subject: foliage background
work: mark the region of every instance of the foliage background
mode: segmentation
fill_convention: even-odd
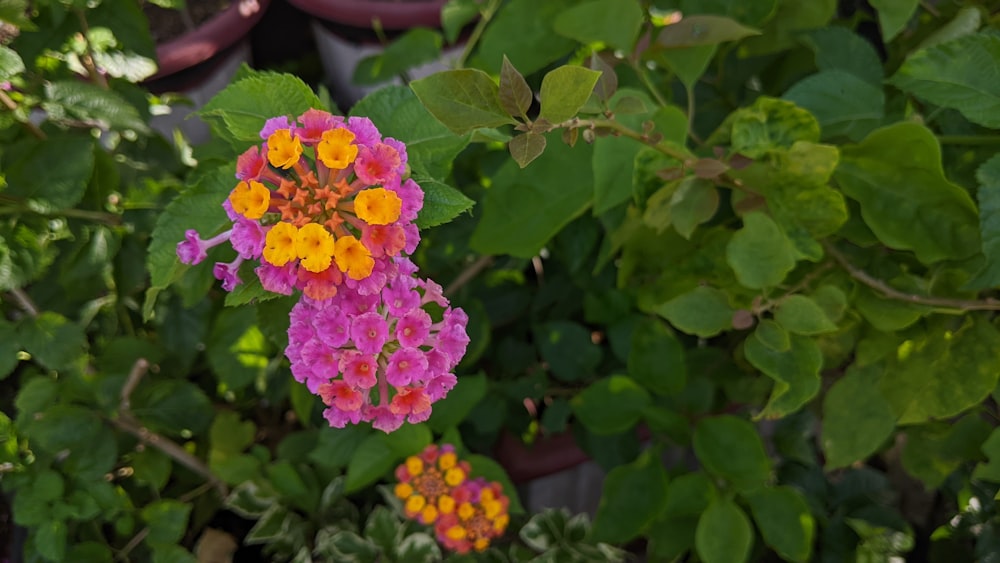
[[[177,264],[173,250],[185,229],[218,230],[226,219],[218,204],[231,189],[234,157],[254,140],[264,118],[331,104],[295,75],[245,70],[200,112],[214,129],[210,144],[177,147],[148,129],[149,112],[163,102],[134,83],[153,47],[139,9],[127,0],[38,2],[27,19],[23,3],[5,3],[0,16],[22,30],[0,53],[0,94],[0,287],[5,293],[0,335],[2,478],[29,560],[191,560],[211,530],[225,529],[250,553],[282,560],[437,560],[443,556],[429,534],[404,520],[383,487],[396,463],[434,440],[459,444],[479,473],[508,481],[493,449],[503,435],[529,444],[564,431],[608,472],[594,520],[557,511],[516,515],[511,535],[477,560],[609,560],[641,553],[651,561],[881,561],[905,553],[913,561],[991,560],[997,554],[997,343],[995,288],[1000,284],[998,117],[1000,51],[995,2],[635,0],[452,0],[444,10],[442,31],[410,31],[358,69],[357,81],[378,83],[436,55],[469,25],[457,69],[377,91],[350,109],[408,144],[413,172],[428,194],[418,263],[469,313],[472,342],[455,390],[428,421],[387,436],[367,428],[326,429],[312,396],[291,381],[282,353],[290,299],[266,297],[252,287],[225,296],[208,269]]]

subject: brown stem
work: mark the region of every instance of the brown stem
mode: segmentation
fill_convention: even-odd
[[[92,83],[106,89],[109,87],[106,79],[100,72],[95,63],[93,46],[89,37],[90,28],[83,10],[76,7],[74,11],[80,24],[85,47],[85,52],[80,58],[82,64],[87,71]]]
[[[474,278],[483,270],[492,264],[494,259],[492,256],[484,255],[464,269],[448,286],[443,292],[444,295],[449,297]]]
[[[36,125],[30,121],[21,121],[22,124],[32,135],[41,140],[45,140],[48,136]],[[17,110],[18,106],[16,102],[4,91],[0,89],[0,102],[9,110],[13,113]]]
[[[573,118],[564,122],[554,125],[553,128],[576,128],[583,127],[608,129],[618,134],[632,139],[651,147],[665,155],[685,163],[695,157],[690,152],[661,141],[657,141],[645,134],[636,131],[612,119],[587,119]]]
[[[39,314],[39,310],[30,297],[20,288],[13,288],[8,292],[17,303],[23,311],[24,310],[30,317],[37,317]]]
[[[228,489],[225,483],[215,475],[207,465],[199,459],[188,452],[182,447],[169,439],[147,429],[133,416],[130,410],[130,396],[149,367],[148,359],[139,358],[134,364],[122,389],[118,417],[108,419],[111,424],[135,437],[142,443],[156,448],[179,463],[206,479],[219,493],[224,499],[228,494]]]
[[[887,298],[915,304],[966,311],[983,310],[1000,310],[1000,301],[992,298],[987,298],[983,300],[967,300],[919,295],[901,291],[891,286],[884,281],[876,278],[850,263],[846,256],[830,243],[824,243],[825,250],[855,279]]]

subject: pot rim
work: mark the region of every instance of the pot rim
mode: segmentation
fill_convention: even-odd
[[[372,21],[377,18],[384,29],[401,30],[417,27],[439,28],[441,24],[441,10],[448,0],[424,0],[406,1],[376,0],[288,0],[291,4],[315,17],[338,23],[360,28],[372,28]]]
[[[241,14],[240,6],[248,0],[233,0],[228,8],[217,14],[192,31],[170,40],[157,46],[156,51],[158,67],[157,73],[146,80],[150,81],[157,80],[202,63],[235,44],[249,33],[266,12],[271,0],[256,0],[259,9],[247,16]]]

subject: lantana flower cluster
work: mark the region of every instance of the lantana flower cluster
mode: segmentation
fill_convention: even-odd
[[[216,263],[212,271],[228,292],[243,282],[238,274],[245,261],[257,262],[254,271],[265,290],[290,296],[297,289],[303,293],[291,312],[286,352],[294,378],[305,385],[327,405],[324,415],[334,428],[366,421],[389,433],[406,422],[419,423],[430,417],[432,403],[444,397],[457,382],[452,371],[464,355],[469,340],[466,331],[467,317],[461,309],[451,308],[438,283],[417,277],[417,268],[409,258],[421,239],[414,221],[423,205],[423,191],[407,174],[406,146],[401,142],[381,135],[369,118],[345,118],[311,108],[293,121],[284,115],[267,120],[259,135],[264,142],[247,150],[238,159],[235,176],[238,181],[223,205],[233,227],[211,238],[202,239],[196,230],[188,230],[176,250],[181,263],[196,264],[206,259],[209,248],[228,242],[238,254],[234,261]]]
[[[509,523],[509,499],[498,482],[488,482],[483,478],[469,478],[470,468],[468,462],[459,460],[452,445],[446,444],[439,447],[432,443],[418,455],[409,457],[396,470],[397,483],[394,489],[395,496],[402,500],[406,517],[433,527],[438,541],[446,548],[461,554],[488,549],[491,541],[503,535]]]

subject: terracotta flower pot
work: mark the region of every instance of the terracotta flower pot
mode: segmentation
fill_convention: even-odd
[[[155,116],[152,120],[152,127],[170,138],[174,128],[180,128],[190,142],[197,143],[208,139],[209,130],[205,123],[195,118],[186,119],[188,115],[201,106],[228,84],[241,64],[250,61],[250,46],[248,38],[251,30],[262,18],[271,0],[234,0],[230,5],[194,30],[157,46],[158,72],[142,84],[154,93],[174,92],[181,93],[191,100],[193,106],[173,107],[171,114]]]
[[[375,90],[379,86],[359,86],[352,83],[354,70],[360,60],[382,51],[382,46],[374,29],[376,20],[390,39],[409,29],[417,27],[441,28],[440,12],[448,0],[288,0],[291,4],[313,17],[312,29],[328,85],[335,100],[344,110],[368,93]],[[441,60],[415,68],[409,73],[412,78],[418,78],[448,68],[447,60],[457,56],[461,49],[452,49],[444,52]]]

